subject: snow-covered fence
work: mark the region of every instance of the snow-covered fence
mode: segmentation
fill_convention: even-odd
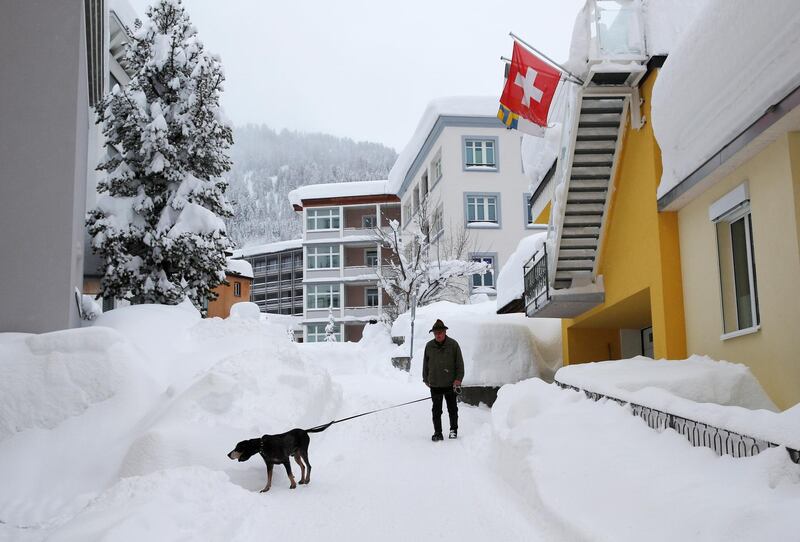
[[[746,435],[646,406],[622,400],[615,397],[572,386],[555,380],[555,384],[564,389],[569,389],[583,392],[587,397],[596,401],[604,398],[615,401],[621,405],[630,405],[632,414],[643,419],[651,429],[662,430],[670,428],[682,435],[695,447],[701,446],[710,448],[720,455],[730,455],[734,457],[751,457],[767,449],[777,447],[784,447],[794,463],[800,463],[800,451],[789,447]]]

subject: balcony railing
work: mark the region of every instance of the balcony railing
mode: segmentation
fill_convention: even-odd
[[[531,315],[537,313],[539,308],[550,302],[549,275],[548,269],[547,246],[545,243],[540,251],[537,251],[525,265],[523,270],[524,274],[524,293],[526,314]]]

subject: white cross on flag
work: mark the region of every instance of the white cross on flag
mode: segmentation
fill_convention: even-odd
[[[519,43],[515,42],[509,74],[500,101],[501,105],[511,112],[510,114],[526,119],[540,126],[546,126],[550,106],[561,76],[560,71],[546,63],[532,53],[521,47]],[[512,123],[510,119],[506,124],[511,127]]]

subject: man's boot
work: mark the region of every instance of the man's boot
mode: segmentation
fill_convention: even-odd
[[[441,441],[443,440],[443,436],[442,433],[438,432],[436,432],[432,435],[431,440],[434,442]]]

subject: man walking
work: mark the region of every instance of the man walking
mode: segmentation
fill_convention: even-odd
[[[423,381],[430,388],[432,401],[432,415],[434,430],[432,438],[434,442],[443,440],[441,420],[443,399],[446,401],[450,425],[449,439],[457,439],[458,423],[458,414],[456,389],[460,389],[464,374],[464,365],[460,346],[456,341],[446,335],[447,326],[438,318],[430,331],[434,333],[434,339],[427,343],[424,351],[423,372]]]

